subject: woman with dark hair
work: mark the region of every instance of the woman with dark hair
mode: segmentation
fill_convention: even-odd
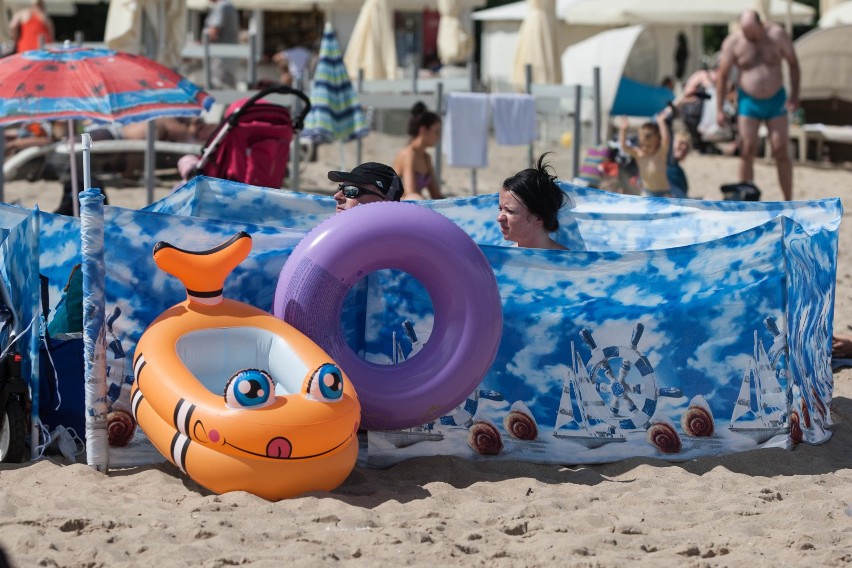
[[[428,110],[423,102],[417,102],[412,108],[408,126],[408,133],[411,138],[407,145],[398,153],[393,163],[393,167],[402,180],[405,191],[401,199],[405,200],[424,199],[423,190],[427,190],[430,199],[439,199],[443,197],[435,174],[431,157],[427,149],[435,146],[441,134],[441,119],[437,114]]]
[[[544,162],[545,154],[539,158],[535,167],[523,170],[505,180],[499,195],[499,212],[497,218],[504,239],[515,242],[517,247],[563,250],[568,250],[565,246],[554,240],[550,235],[559,228],[558,212],[568,198],[555,182],[556,176],[551,174],[551,167]]]

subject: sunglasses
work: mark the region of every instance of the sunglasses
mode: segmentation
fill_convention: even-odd
[[[353,185],[339,184],[338,190],[341,191],[346,198],[353,199],[360,197],[362,195],[374,195],[384,199],[385,196],[377,192]]]

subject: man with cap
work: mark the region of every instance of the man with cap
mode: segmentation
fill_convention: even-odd
[[[338,189],[333,196],[337,203],[336,212],[341,212],[362,204],[383,201],[399,201],[404,192],[401,179],[391,167],[384,164],[373,162],[368,162],[355,167],[351,172],[333,171],[328,171],[328,179],[339,184]]]

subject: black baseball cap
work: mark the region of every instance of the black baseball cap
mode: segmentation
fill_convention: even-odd
[[[390,201],[399,201],[404,191],[401,179],[391,167],[384,164],[373,162],[368,162],[357,166],[350,172],[334,171],[328,171],[328,180],[340,183],[350,183],[360,185],[371,185],[375,187]]]

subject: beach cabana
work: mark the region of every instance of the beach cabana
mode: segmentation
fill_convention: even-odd
[[[528,11],[528,3],[516,2],[502,6],[474,12],[473,19],[482,23],[481,40],[481,78],[484,83],[493,87],[510,85],[512,81],[512,68],[504,62],[513,60],[517,48],[520,25]],[[655,81],[665,75],[675,75],[676,64],[674,58],[679,34],[683,33],[687,40],[688,50],[686,69],[691,70],[699,68],[702,51],[701,44],[701,25],[692,23],[650,23],[645,26],[652,32],[657,48],[653,55],[659,75]],[[612,28],[620,27],[619,23],[570,23],[566,21],[566,14],[570,6],[580,3],[584,0],[556,0],[556,19],[553,24],[557,52],[560,56],[571,46]],[[564,69],[562,83],[571,84],[565,79]]]
[[[817,28],[797,39],[794,44],[801,68],[800,101],[809,138],[816,139],[818,145],[827,148],[832,160],[838,162],[852,159],[852,127],[849,123],[849,118],[852,114],[852,45],[848,40],[852,35],[852,25],[838,25],[825,28]]]
[[[735,21],[743,11],[756,8],[753,0],[720,0],[712,2],[687,2],[673,3],[668,0],[609,0],[605,2],[598,2],[594,0],[583,0],[568,7],[565,14],[565,20],[569,23],[579,23],[589,25],[629,25],[645,23],[698,24],[702,25],[725,24]],[[787,19],[789,6],[793,24],[810,24],[813,20],[816,10],[806,4],[784,0],[769,0],[769,17],[774,21],[783,22]]]
[[[676,65],[674,59],[679,33],[687,38],[688,56],[685,67],[687,75],[700,67],[703,52],[702,27],[708,25],[727,25],[736,20],[742,11],[755,8],[754,0],[722,0],[718,2],[685,2],[675,3],[665,0],[556,0],[556,14],[558,21],[556,25],[557,49],[560,54],[572,45],[609,29],[642,24],[652,31],[657,48],[656,61],[658,75],[653,82],[657,83],[665,75],[674,76]],[[504,62],[511,59],[517,41],[519,25],[528,9],[527,2],[517,2],[475,12],[472,18],[483,23],[481,39],[482,47],[482,61],[481,70],[483,81],[487,84],[509,83],[512,77]],[[815,10],[803,3],[791,2],[791,21],[796,24],[807,24],[813,21]],[[783,0],[772,0],[770,10],[773,20],[784,23],[787,13],[787,2]]]

